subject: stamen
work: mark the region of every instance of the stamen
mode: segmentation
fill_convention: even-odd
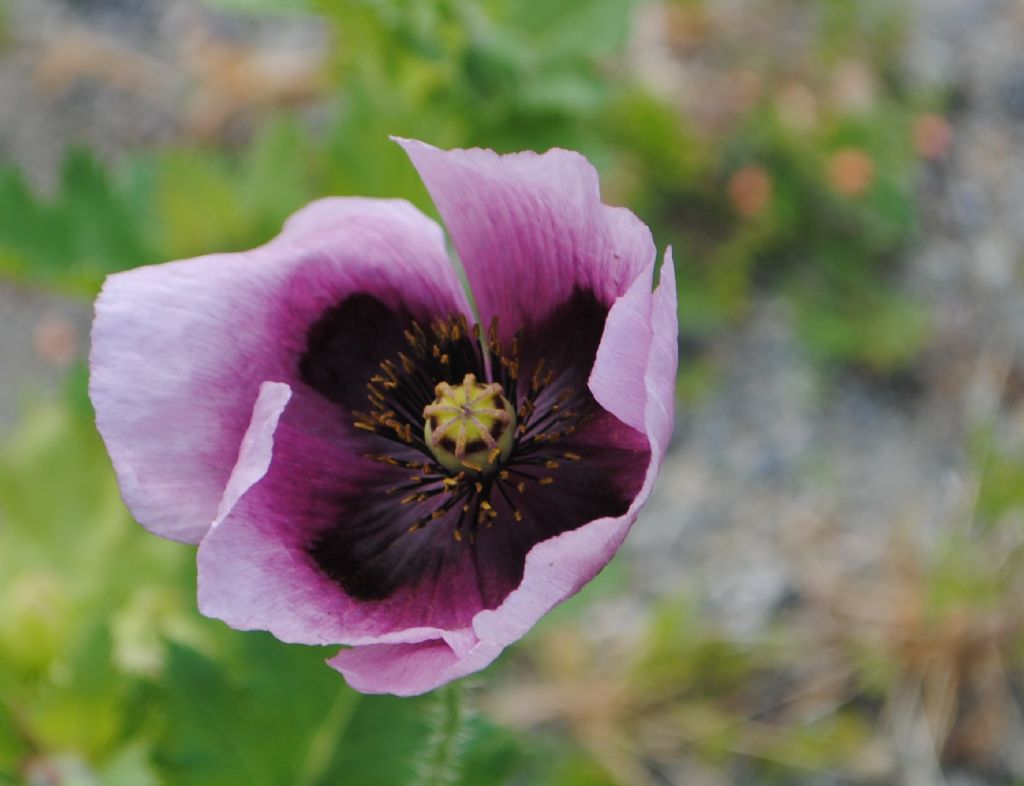
[[[454,540],[474,542],[479,528],[500,522],[523,522],[525,513],[509,497],[514,492],[524,496],[531,482],[541,486],[554,484],[556,477],[531,474],[538,468],[559,470],[562,462],[583,460],[576,452],[551,450],[551,445],[575,432],[586,392],[574,388],[551,389],[558,372],[542,358],[536,362],[521,388],[520,334],[503,343],[496,319],[485,329],[460,314],[430,324],[426,329],[414,320],[402,333],[407,348],[382,361],[366,385],[369,412],[352,411],[353,427],[399,444],[402,451],[420,450],[429,460],[413,461],[381,453],[365,453],[364,458],[385,465],[410,469],[413,473],[383,491],[400,496],[399,504],[414,509],[441,494],[432,510],[419,516],[407,529],[414,533],[452,513]],[[507,507],[493,505],[498,494]]]
[[[364,458],[377,462],[387,464],[393,466],[400,466],[400,462],[388,455],[368,453],[363,455]]]
[[[531,390],[535,392],[539,390],[542,384],[542,375],[546,360],[545,358],[541,358],[536,367],[532,376],[531,383]]]

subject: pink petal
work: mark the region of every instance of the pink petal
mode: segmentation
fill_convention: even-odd
[[[315,202],[291,218],[280,235],[265,246],[246,252],[215,255],[128,271],[109,277],[98,300],[92,338],[90,393],[97,413],[97,424],[111,456],[126,503],[143,526],[164,537],[195,543],[203,537],[216,515],[262,382],[298,383],[295,364],[311,322],[350,293],[365,292],[424,317],[467,310],[466,300],[447,256],[439,227],[404,201],[336,198]]]
[[[641,432],[645,431],[644,413],[646,399],[645,372],[649,359],[646,353],[638,352],[636,348],[649,346],[652,339],[651,315],[653,263],[644,273],[638,276],[628,291],[613,304],[608,314],[602,338],[588,384],[598,403],[628,425]]]
[[[422,694],[434,688],[440,675],[445,674],[457,661],[456,655],[444,641],[437,639],[416,644],[392,645],[370,645],[343,651],[327,662],[341,672],[350,686],[363,693],[389,693],[402,696]]]
[[[484,325],[497,315],[504,336],[511,335],[520,326],[543,317],[569,298],[575,288],[593,291],[607,306],[624,293],[656,256],[649,229],[626,209],[607,206],[601,203],[597,173],[581,154],[556,148],[541,155],[530,152],[501,155],[481,149],[443,151],[419,141],[398,139],[415,165],[441,215],[463,263]]]
[[[418,695],[434,689],[450,681],[485,668],[500,654],[502,648],[478,641],[470,650],[461,653],[444,638],[415,644],[385,645],[371,645],[345,650],[329,660],[328,664],[341,672],[350,686],[364,693],[389,693],[402,696]]]
[[[231,510],[244,493],[265,475],[271,462],[274,435],[281,415],[291,397],[291,389],[285,383],[264,382],[260,387],[249,426],[242,440],[237,461],[233,469],[220,503],[216,518],[212,526],[216,526]]]

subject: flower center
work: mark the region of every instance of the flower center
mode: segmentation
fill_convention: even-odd
[[[376,443],[385,451],[363,453],[365,459],[411,472],[406,479],[384,489],[384,495],[395,495],[399,505],[408,508],[408,532],[447,529],[456,541],[475,542],[477,531],[491,528],[499,519],[513,527],[525,519],[522,508],[533,486],[545,487],[556,483],[562,462],[576,462],[584,458],[562,445],[588,416],[590,408],[585,386],[572,384],[541,358],[522,371],[518,333],[507,345],[500,339],[496,320],[483,336],[479,325],[469,325],[462,314],[437,321],[426,329],[413,320],[403,334],[410,349],[397,353],[397,359],[384,360],[366,385],[368,411],[352,410],[353,426],[391,444]]]
[[[402,589],[433,591],[430,587],[457,587],[458,598],[479,598],[484,608],[496,608],[521,581],[526,555],[535,543],[599,518],[624,515],[639,486],[632,482],[643,475],[645,449],[636,449],[629,426],[613,426],[611,417],[577,435],[593,417],[604,418],[587,385],[608,309],[584,292],[549,318],[504,338],[495,319],[487,329],[456,313],[424,325],[404,313],[392,315],[390,328],[361,342],[346,340],[354,323],[360,330],[376,321],[366,315],[391,313],[386,306],[354,296],[350,314],[332,312],[313,328],[300,369],[307,384],[351,413],[353,428],[366,436],[351,442],[366,451],[361,457],[382,466],[358,474],[362,482],[341,493],[335,520],[313,535],[305,548],[320,570],[354,599],[369,601],[385,599]],[[619,464],[608,457],[624,458],[621,471],[630,473],[630,491],[621,491]],[[597,434],[623,440],[611,448],[592,444]],[[353,383],[358,369],[370,375],[363,389]],[[476,587],[462,584],[463,570],[476,574]],[[407,345],[398,350],[399,329]],[[562,345],[548,339],[557,332]]]
[[[453,473],[469,471],[481,475],[490,473],[502,465],[508,458],[513,448],[516,425],[515,410],[505,396],[500,383],[480,384],[473,373],[467,373],[461,384],[453,386],[446,382],[439,382],[435,388],[436,399],[424,408],[424,439],[432,454],[443,467]]]

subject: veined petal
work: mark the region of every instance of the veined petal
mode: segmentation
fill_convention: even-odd
[[[143,525],[158,535],[198,543],[215,519],[262,381],[301,385],[296,362],[303,352],[311,325],[331,308],[355,293],[368,293],[387,306],[423,318],[467,310],[465,296],[447,257],[440,228],[405,201],[338,198],[317,201],[290,218],[281,234],[266,245],[248,252],[214,255],[119,273],[108,278],[98,299],[92,337],[90,390],[99,429],[111,456],[125,502]]]
[[[554,148],[543,154],[526,152],[503,155],[481,149],[443,151],[419,141],[398,139],[417,169],[441,215],[464,266],[484,325],[499,316],[499,327],[506,338],[521,327],[546,316],[578,290],[593,292],[604,305],[610,306],[655,259],[655,248],[648,228],[627,209],[605,206],[601,201],[597,174],[592,165],[578,153]]]

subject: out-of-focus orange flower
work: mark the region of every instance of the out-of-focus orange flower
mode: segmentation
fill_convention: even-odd
[[[745,217],[753,217],[763,212],[770,202],[773,191],[773,182],[770,175],[763,166],[755,164],[743,167],[734,172],[729,179],[727,188],[730,201],[737,213]]]
[[[59,368],[67,367],[75,358],[78,352],[79,338],[79,331],[71,321],[63,317],[57,316],[49,316],[40,320],[36,325],[33,332],[33,347],[37,356],[47,364]]]
[[[682,6],[667,4],[663,9],[664,16],[665,36],[671,47],[678,52],[687,53],[692,53],[698,50],[707,43],[709,35],[713,32],[713,22],[707,11],[702,8],[694,6]]]
[[[913,142],[915,150],[920,157],[927,159],[934,160],[942,158],[949,152],[952,142],[952,129],[948,121],[943,117],[934,113],[927,113],[919,117],[914,124],[913,131]]]
[[[827,167],[827,179],[832,188],[837,192],[846,196],[859,196],[864,194],[871,186],[874,180],[875,172],[875,164],[872,158],[864,151],[858,148],[844,148],[833,154],[829,160]]]

